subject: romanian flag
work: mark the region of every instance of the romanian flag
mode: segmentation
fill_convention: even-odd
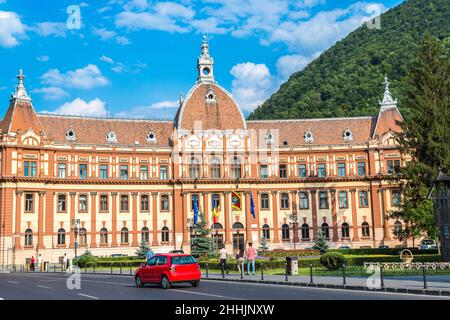
[[[241,198],[240,194],[234,191],[232,191],[232,210],[235,211],[241,211]]]
[[[218,207],[214,207],[216,208],[213,208],[213,222],[214,224],[217,223],[220,215],[220,212]]]

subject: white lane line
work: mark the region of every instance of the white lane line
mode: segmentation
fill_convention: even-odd
[[[176,289],[170,289],[170,291],[186,293],[193,294],[208,296],[220,298],[230,299],[237,300],[247,300],[245,299],[244,299],[233,297],[218,295],[211,294],[205,293],[195,292],[182,290]]]
[[[13,281],[8,280],[7,282],[15,284],[19,284],[21,282]]]
[[[49,287],[41,285],[37,285],[38,288],[51,289],[51,287]]]
[[[0,297],[0,300],[6,300],[4,298]]]
[[[78,293],[79,296],[88,297],[86,298],[95,299],[100,299],[97,297],[88,295],[80,293]]]

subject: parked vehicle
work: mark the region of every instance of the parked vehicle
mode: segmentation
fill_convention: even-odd
[[[111,254],[110,257],[124,257],[128,255],[125,254]]]
[[[385,245],[381,245],[377,248],[380,249],[389,249],[389,246]]]
[[[437,245],[435,240],[431,239],[423,239],[420,244],[419,249],[424,250],[437,250]]]
[[[340,246],[339,249],[343,250],[350,249],[352,248],[350,246],[342,245],[344,246]]]
[[[135,272],[135,282],[137,287],[142,287],[146,283],[156,283],[161,284],[162,288],[169,289],[173,283],[181,283],[185,282],[190,283],[195,287],[200,286],[201,273],[199,264],[192,255],[184,254],[176,254],[170,253],[168,254],[158,254],[154,256],[145,263],[142,264]]]

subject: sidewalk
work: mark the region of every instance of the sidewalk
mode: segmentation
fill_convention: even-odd
[[[370,291],[369,285],[373,288],[374,282],[367,279],[372,276],[362,277],[345,277],[345,286],[343,277],[319,276],[313,276],[313,283],[311,284],[311,280],[309,276],[288,276],[288,282],[285,275],[264,275],[264,280],[261,280],[261,274],[251,275],[243,275],[243,281],[239,274],[233,274],[225,275],[224,279],[221,274],[213,273],[207,275],[203,272],[203,279],[208,280],[212,280],[261,283],[270,284],[304,286],[323,288],[336,288],[341,289],[364,290]],[[378,278],[378,284],[377,291],[382,291],[402,293],[408,293],[450,296],[450,276],[435,275],[430,275],[426,277],[427,289],[424,291],[424,284],[422,276],[384,277],[384,290],[379,286],[381,281]]]

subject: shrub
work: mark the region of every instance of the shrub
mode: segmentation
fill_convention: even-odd
[[[364,248],[360,248],[346,249],[345,250],[341,249],[330,249],[329,252],[340,252],[346,255],[392,255],[399,256],[400,254],[405,248],[388,248],[384,249],[376,248]],[[437,250],[421,250],[417,248],[408,248],[416,258],[417,255],[423,255],[438,254]]]
[[[267,256],[273,259],[278,258],[282,258],[290,256],[302,257],[319,256],[320,252],[317,250],[308,250],[304,249],[292,250],[275,249],[271,251],[264,251],[259,254],[262,256]]]
[[[97,259],[96,257],[92,255],[90,251],[86,251],[83,255],[79,256],[74,262],[74,264],[81,268],[83,268],[87,266],[96,266],[97,264]]]
[[[341,253],[335,252],[327,252],[329,253],[324,253],[320,258],[320,263],[324,266],[329,270],[337,270],[341,268],[346,261],[345,257]]]

